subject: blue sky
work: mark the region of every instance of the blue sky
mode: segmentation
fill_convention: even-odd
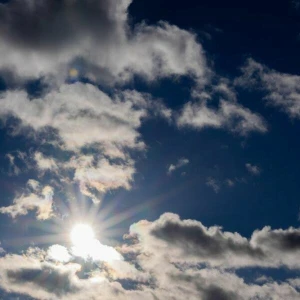
[[[299,6],[297,1],[252,1],[248,4],[237,1],[167,1],[93,0],[31,1],[12,0],[1,1],[0,10],[0,185],[1,191],[0,214],[0,299],[184,299],[299,299],[300,288],[299,169],[300,92],[299,57]]]

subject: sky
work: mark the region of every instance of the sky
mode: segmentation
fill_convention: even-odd
[[[242,2],[238,1],[98,0],[7,0],[0,3],[0,299],[17,300],[45,299],[54,300],[118,299],[173,300],[189,299],[214,300],[291,300],[300,298],[300,229],[299,178],[300,86],[299,59],[300,37],[300,2],[290,0]]]

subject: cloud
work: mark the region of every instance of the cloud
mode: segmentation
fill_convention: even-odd
[[[205,263],[214,266],[220,266],[232,268],[236,268],[248,266],[259,266],[274,267],[285,266],[292,269],[298,269],[300,265],[292,262],[299,254],[300,248],[299,229],[294,228],[273,230],[269,227],[254,231],[252,236],[249,240],[236,233],[224,232],[221,227],[215,226],[207,228],[197,221],[191,220],[180,220],[178,215],[168,213],[163,215],[156,222],[141,222],[132,226],[130,231],[131,235],[143,238],[143,250],[150,253],[155,250],[159,252],[168,251],[168,256],[175,262]]]
[[[79,269],[80,265],[55,265],[51,263],[43,262],[36,258],[28,256],[8,255],[0,259],[2,286],[6,289],[22,294],[26,294],[34,297],[38,299],[56,299],[60,298],[65,294],[71,291],[76,291],[76,286],[72,280],[75,276],[75,274]]]
[[[300,5],[300,4],[299,0],[293,0],[292,3],[294,5],[295,9],[299,9]]]
[[[178,215],[168,213],[163,215],[157,220],[151,222],[143,220],[131,225],[129,234],[125,236],[127,242],[117,248],[123,255],[125,260],[95,264],[87,273],[83,274],[89,262],[62,262],[49,260],[48,253],[38,249],[30,249],[24,255],[8,254],[0,258],[0,275],[2,279],[0,285],[5,291],[23,294],[39,299],[120,299],[172,299],[179,300],[185,297],[192,300],[201,299],[242,299],[246,300],[255,299],[298,299],[300,295],[297,290],[299,285],[299,278],[295,277],[279,281],[272,278],[264,281],[262,276],[267,276],[262,273],[261,280],[246,281],[234,271],[238,269],[250,267],[261,267],[260,272],[264,272],[265,268],[276,268],[283,266],[299,270],[300,266],[297,262],[300,246],[298,239],[299,229],[295,228],[272,230],[268,227],[255,231],[250,239],[243,237],[237,233],[225,232],[219,226],[206,227],[200,222],[193,220],[181,220]],[[54,245],[49,249],[59,249],[68,254],[64,246]]]
[[[7,214],[14,218],[20,215],[26,215],[29,211],[34,210],[36,211],[36,215],[37,219],[42,220],[50,219],[53,215],[53,196],[54,192],[52,187],[48,186],[41,188],[38,182],[34,180],[28,180],[28,186],[32,188],[34,191],[27,190],[26,194],[22,194],[21,196],[17,197],[13,200],[13,205],[5,207],[0,207],[0,213]]]
[[[22,152],[18,150],[10,153],[8,153],[4,156],[8,159],[9,163],[8,175],[13,176],[17,176],[21,174],[25,170],[29,168],[29,163],[25,152]]]
[[[234,187],[236,183],[234,180],[230,179],[226,179],[225,182],[229,187]]]
[[[218,109],[211,108],[208,106],[206,101],[202,102],[194,102],[196,103],[189,102],[185,104],[180,114],[177,118],[177,125],[180,127],[188,127],[200,130],[206,128],[214,128],[227,129],[232,132],[244,136],[252,132],[266,133],[268,130],[266,123],[260,115],[252,112],[238,103],[221,100]]]
[[[248,59],[246,63],[242,68],[242,76],[241,76],[235,80],[236,85],[248,88],[255,88],[263,91],[267,94],[263,97],[267,104],[278,108],[287,114],[292,118],[299,119],[300,117],[300,76],[279,72],[269,68],[259,63],[252,59]]]
[[[5,248],[0,247],[0,255],[4,255],[3,254],[7,252],[3,249]],[[1,241],[0,244],[1,246]]]
[[[27,183],[28,186],[34,191],[38,191],[40,188],[40,184],[37,180],[31,179],[29,179]]]
[[[40,142],[38,138],[41,133],[48,138],[42,140],[42,145],[50,143],[55,147],[68,152],[67,158],[73,153],[71,159],[57,160],[38,151],[34,153],[33,158],[38,169],[42,174],[47,170],[57,174],[69,169],[74,170],[74,180],[80,184],[81,190],[85,195],[90,196],[97,202],[101,197],[90,190],[96,189],[101,195],[108,190],[122,187],[129,189],[135,171],[134,162],[130,156],[130,151],[138,151],[143,150],[145,146],[140,137],[138,130],[145,118],[151,115],[156,115],[168,120],[171,112],[159,101],[152,100],[149,95],[131,91],[118,92],[113,99],[94,86],[89,84],[77,83],[72,85],[63,85],[57,90],[53,90],[40,98],[30,99],[26,92],[14,91],[6,91],[0,98],[0,117],[4,123],[12,116],[20,120],[12,134],[21,134]],[[93,149],[90,155],[85,155],[81,152],[83,148]],[[112,163],[116,158],[119,163]]]
[[[77,160],[71,160],[71,162],[67,165],[75,169],[74,180],[78,182],[80,186],[81,191],[84,195],[89,196],[97,203],[98,199],[90,190],[95,189],[100,193],[104,194],[108,190],[112,189],[116,189],[122,187],[126,189],[130,189],[130,184],[133,179],[133,175],[135,172],[132,162],[128,161],[128,163],[118,164],[112,164],[106,159],[101,159],[94,163],[94,156],[82,156]]]
[[[8,90],[0,94],[0,119],[6,126],[12,118],[16,121],[10,133],[14,135],[23,135],[35,141],[40,147],[34,150],[29,156],[40,177],[50,173],[60,183],[78,183],[82,193],[96,202],[100,202],[107,191],[121,188],[130,189],[136,171],[135,166],[134,154],[147,148],[139,131],[145,119],[152,117],[161,117],[171,124],[176,123],[180,128],[189,127],[200,129],[207,127],[221,128],[243,135],[256,131],[264,133],[268,129],[262,117],[237,103],[236,92],[227,79],[221,78],[209,93],[204,87],[208,85],[214,75],[207,63],[203,49],[195,34],[164,22],[151,25],[145,23],[133,24],[129,22],[128,8],[132,1],[111,0],[99,0],[27,1],[13,0],[0,5],[0,53],[5,53],[0,60],[0,70],[21,82],[31,79],[39,79],[47,86],[38,96],[29,94],[20,88]],[[124,90],[124,84],[139,75],[145,80],[153,82],[166,77],[175,79],[181,76],[188,76],[192,83],[191,93],[194,98],[204,97],[208,100],[212,94],[223,96],[218,109],[210,108],[207,103],[187,103],[179,114],[166,107],[162,101],[154,98],[150,95],[133,90]],[[63,151],[65,155],[56,156],[44,150],[49,145],[56,151]],[[170,165],[170,172],[178,167]]]
[[[176,164],[171,164],[168,168],[168,172],[166,173],[171,174],[176,170],[183,167],[188,164],[189,164],[189,160],[185,158],[180,158],[177,162]]]
[[[245,164],[247,170],[249,170],[247,171],[253,175],[256,175],[257,176],[261,174],[261,168],[259,168],[259,166],[248,163]]]
[[[47,158],[40,152],[35,152],[34,155],[34,159],[36,163],[38,168],[40,171],[44,171],[49,170],[54,171],[58,170],[58,166],[56,161],[52,158]]]
[[[72,85],[62,85],[58,90],[54,90],[41,98],[30,99],[26,93],[21,91],[8,91],[3,94],[0,101],[1,105],[0,114],[1,118],[5,121],[10,116],[15,116],[23,122],[19,125],[25,127],[29,127],[37,131],[50,127],[57,131],[57,134],[66,149],[75,150],[87,145],[98,144],[102,145],[109,156],[109,146],[134,148],[141,146],[137,140],[139,135],[136,129],[140,126],[142,117],[146,116],[146,110],[135,106],[136,104],[128,99],[122,101],[118,97],[112,99],[94,86],[88,84],[79,83]]]
[[[12,77],[26,78],[55,77],[55,81],[62,81],[70,76],[72,80],[75,75],[106,83],[124,82],[131,79],[135,73],[149,80],[170,76],[192,75],[199,82],[204,80],[209,72],[201,45],[197,42],[194,34],[163,22],[150,26],[143,23],[132,26],[128,21],[128,8],[131,2],[130,0],[92,0],[88,1],[70,0],[57,1],[45,0],[41,3],[37,0],[29,1],[13,0],[0,6],[0,53],[5,53],[6,58],[0,59],[0,70],[12,73]]]
[[[47,259],[51,260],[65,263],[70,261],[71,260],[71,256],[68,251],[66,247],[59,245],[53,245],[48,249],[47,254]]]
[[[207,177],[206,185],[210,187],[214,190],[215,193],[218,193],[220,190],[220,183],[215,179],[211,177],[209,177],[208,179]]]
[[[19,167],[15,164],[15,156],[10,153],[6,154],[6,158],[10,161],[9,162],[10,167],[9,174],[14,175],[19,175],[21,171]]]

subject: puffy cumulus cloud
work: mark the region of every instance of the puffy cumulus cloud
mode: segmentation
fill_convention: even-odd
[[[71,264],[65,265],[56,265],[51,263],[43,262],[36,257],[25,255],[22,256],[18,255],[7,255],[0,259],[1,272],[1,285],[5,290],[23,294],[26,294],[38,299],[56,299],[71,291],[76,291],[76,286],[72,279],[74,279],[76,272],[80,270],[80,265]]]
[[[242,75],[235,80],[236,85],[248,88],[256,88],[264,91],[266,94],[264,98],[270,106],[277,107],[286,113],[292,118],[300,118],[300,76],[279,72],[271,69],[257,62],[252,59],[248,59],[246,63],[242,68]]]
[[[185,158],[180,158],[177,162],[176,164],[171,164],[168,168],[168,172],[166,173],[171,174],[176,170],[185,166],[186,165],[190,163],[189,159]]]
[[[177,117],[176,123],[180,127],[189,127],[201,130],[204,128],[218,128],[227,129],[232,132],[244,136],[252,132],[266,133],[268,129],[265,120],[258,114],[250,111],[250,110],[235,102],[229,101],[221,100],[218,109],[213,108],[208,105],[207,101],[193,102],[189,102],[185,104],[181,112]]]
[[[277,252],[284,252],[288,256],[291,254],[293,256],[295,253],[299,255],[300,253],[300,230],[292,227],[286,230],[279,229],[277,230],[271,230],[270,226],[265,226],[262,230],[254,232],[252,238],[252,243],[259,246],[268,251],[268,249],[272,249]],[[291,260],[294,259],[291,256]]]
[[[43,152],[43,147],[30,156],[30,161],[42,175],[51,172],[59,178],[59,182],[78,182],[82,193],[90,197],[96,202],[110,189],[130,188],[135,171],[133,151],[147,148],[138,133],[144,119],[149,116],[161,117],[170,122],[174,121],[174,113],[159,100],[133,90],[122,90],[121,85],[137,75],[149,81],[154,81],[167,77],[189,76],[193,81],[192,96],[211,98],[202,88],[211,81],[213,73],[207,64],[204,52],[195,34],[164,22],[153,25],[142,23],[131,26],[128,21],[128,10],[131,0],[64,0],[60,1],[40,0],[23,1],[13,0],[0,4],[0,55],[0,70],[19,80],[37,79],[46,81],[47,87],[40,96],[33,96],[21,90],[8,90],[0,95],[0,118],[5,124],[12,117],[17,118],[19,122],[14,123],[12,134],[22,134],[32,137],[39,137],[35,140],[67,152],[62,160]],[[222,128],[245,135],[252,131],[267,132],[265,121],[260,116],[237,104],[235,90],[224,77],[216,86],[211,88],[213,94],[221,95],[229,101],[221,101],[218,109],[213,109],[202,103],[187,103],[175,122],[180,127],[187,126],[197,128],[209,127]],[[107,94],[95,86],[108,84],[116,84],[117,89],[111,89]],[[21,171],[11,155],[10,160],[12,172],[16,174]],[[80,83],[83,78],[96,85]],[[65,82],[77,82],[72,85]],[[73,172],[70,178],[69,169]]]
[[[138,24],[132,28],[128,22],[128,10],[131,0],[91,0],[87,1],[73,0],[54,1],[50,0],[35,0],[27,1],[13,0],[0,5],[0,52],[5,58],[0,59],[0,69],[22,78],[37,78],[50,75],[54,76],[56,80],[62,80],[67,77],[85,76],[92,80],[112,83],[126,81],[136,74],[152,80],[160,77],[188,75],[194,76],[198,82],[203,81],[208,72],[202,47],[197,41],[194,34],[164,22],[151,26],[144,24]]]
[[[33,128],[35,131],[46,129],[50,127],[57,131],[57,133],[62,142],[64,147],[69,150],[77,150],[84,146],[99,144],[106,150],[105,146],[108,145],[107,153],[112,148],[124,147],[133,148],[142,147],[143,145],[138,143],[139,134],[136,129],[141,125],[141,118],[147,115],[146,110],[137,106],[129,99],[123,102],[120,98],[113,99],[94,86],[89,84],[78,83],[73,85],[62,85],[58,90],[54,90],[47,94],[42,98],[30,99],[26,93],[21,91],[8,91],[1,95],[0,104],[1,102],[0,116],[4,121],[10,116],[14,116],[21,120],[20,126]]]
[[[299,239],[300,233],[299,229],[291,228],[287,230],[272,230],[268,227],[255,231],[250,239],[245,238],[237,233],[226,232],[220,227],[215,226],[207,228],[197,221],[191,220],[181,220],[178,215],[168,213],[161,216],[157,221],[153,222],[142,221],[132,226],[130,230],[131,235],[143,240],[143,251],[151,253],[154,251],[168,256],[173,262],[182,263],[203,263],[213,266],[217,266],[227,268],[236,268],[248,266],[257,266],[278,267],[283,265],[289,268],[294,268],[298,269],[300,266],[296,261],[299,254],[300,246]]]
[[[30,99],[26,92],[14,91],[6,91],[0,98],[0,117],[4,123],[12,116],[20,120],[14,131],[15,134],[22,134],[34,137],[45,132],[43,141],[70,153],[74,154],[71,159],[60,160],[48,156],[38,151],[33,154],[33,159],[38,170],[43,173],[47,170],[57,174],[59,171],[71,169],[74,171],[74,180],[80,183],[81,191],[95,200],[100,200],[91,190],[96,189],[101,195],[108,190],[122,187],[129,189],[135,169],[134,162],[129,155],[131,150],[143,150],[145,146],[140,137],[138,130],[144,118],[152,115],[156,115],[168,120],[171,114],[170,110],[165,107],[162,102],[153,100],[149,95],[139,93],[135,91],[127,91],[116,93],[113,98],[104,93],[93,85],[80,83],[70,85],[63,85],[57,90],[53,90],[40,98]],[[89,147],[94,150],[91,155],[82,155],[82,149]],[[111,162],[117,158],[118,162]]]
[[[215,226],[207,228],[197,221],[191,220],[182,220],[175,214],[164,214],[158,220],[151,222],[143,220],[131,226],[129,234],[125,236],[127,242],[117,248],[118,252],[124,256],[124,260],[106,261],[102,263],[90,264],[90,269],[86,269],[88,264],[64,260],[63,262],[49,257],[49,253],[61,256],[69,255],[67,249],[58,245],[53,245],[47,252],[31,248],[23,255],[8,254],[0,258],[0,286],[4,291],[25,294],[38,299],[172,299],[203,299],[207,300],[228,299],[248,300],[253,299],[299,299],[299,278],[290,278],[285,281],[278,282],[272,279],[255,281],[248,283],[234,271],[242,267],[252,266],[276,268],[281,265],[298,269],[297,258],[299,258],[299,229],[291,228],[287,230],[272,230],[267,227],[262,230],[255,231],[250,239],[246,239],[237,233],[225,232],[219,227]]]
[[[17,197],[13,200],[13,204],[9,206],[0,208],[0,213],[7,214],[14,218],[20,215],[24,215],[28,214],[28,212],[33,210],[36,211],[36,215],[37,219],[42,220],[50,219],[53,215],[53,198],[54,192],[53,188],[49,186],[41,187],[37,181],[33,180],[29,180],[28,185],[32,190],[28,189],[25,194]]]

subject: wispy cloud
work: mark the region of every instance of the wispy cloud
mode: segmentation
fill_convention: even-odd
[[[177,162],[177,163],[169,165],[167,173],[170,174],[171,174],[178,169],[183,167],[190,163],[189,159],[185,158],[180,158]]]
[[[210,177],[208,177],[206,181],[206,185],[211,188],[212,188],[215,193],[219,193],[219,192],[221,188],[220,183],[217,179]]]
[[[256,176],[260,175],[262,171],[260,167],[259,166],[248,163],[245,164],[247,170],[249,170],[247,171],[253,175],[257,175]]]
[[[206,102],[194,102],[196,103],[189,102],[185,105],[177,119],[177,123],[179,127],[191,127],[200,130],[206,128],[211,128],[228,129],[228,130],[243,136],[253,132],[257,132],[264,133],[268,131],[266,123],[262,117],[258,114],[253,112],[237,103],[221,100],[218,109],[212,108],[209,107]]]
[[[54,192],[53,188],[49,186],[41,187],[37,181],[33,180],[28,180],[28,188],[25,194],[15,198],[13,202],[13,205],[5,207],[0,207],[0,213],[7,214],[14,218],[20,215],[26,215],[30,211],[36,211],[37,219],[42,220],[50,219],[53,215],[53,198]],[[30,187],[32,190],[31,192]]]
[[[262,90],[266,92],[264,99],[267,104],[278,108],[289,115],[292,118],[300,118],[300,76],[286,73],[281,73],[270,68],[252,59],[248,59],[246,63],[242,68],[242,75],[235,80],[236,86],[242,86],[246,88]]]

